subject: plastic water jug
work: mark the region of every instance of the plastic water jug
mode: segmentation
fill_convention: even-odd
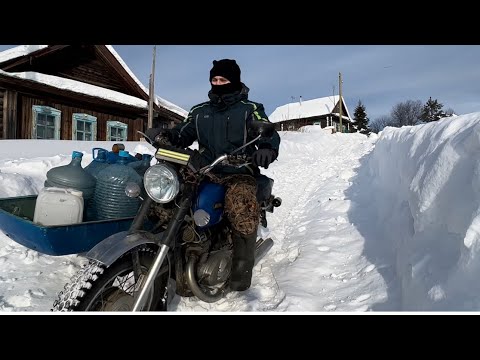
[[[108,150],[101,148],[92,148],[92,154],[93,160],[84,169],[96,179],[100,171],[111,165],[107,161],[108,154]],[[85,201],[85,221],[95,220],[93,196]]]
[[[112,150],[108,152],[107,157],[107,162],[110,164],[116,163],[119,159],[119,152],[121,151],[125,151],[125,147],[124,144],[118,143],[117,143],[112,146]],[[127,162],[131,162],[138,161],[138,159],[128,153]]]
[[[142,159],[141,161],[137,161],[131,162],[127,165],[129,166],[135,170],[139,175],[143,177],[143,176],[146,171],[150,166],[151,158],[152,160],[152,155],[148,154],[143,154]]]
[[[142,184],[142,178],[134,169],[127,165],[129,161],[130,154],[126,151],[119,151],[119,158],[115,164],[112,164],[98,173],[93,204],[95,220],[99,220],[112,219],[135,216],[140,205],[140,200],[137,198],[130,198],[125,193],[125,187],[128,182],[136,182],[141,188]]]
[[[82,222],[84,207],[84,200],[82,194],[82,192],[74,189],[51,187],[41,189],[36,201],[33,222],[46,226],[65,225],[80,223]]]
[[[45,187],[51,187],[70,188],[82,191],[84,200],[93,197],[96,181],[94,177],[82,168],[81,164],[83,153],[75,151],[72,152],[72,161],[67,165],[56,167],[49,170],[46,175],[47,179],[44,184]]]
[[[107,162],[107,160],[108,150],[101,148],[93,148],[92,151],[92,155],[93,159],[91,163],[84,168],[87,172],[96,178],[97,178],[98,172],[109,166]]]

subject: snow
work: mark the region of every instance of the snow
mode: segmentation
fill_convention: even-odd
[[[331,312],[480,311],[480,286],[477,280],[480,275],[480,202],[480,112],[420,125],[400,128],[387,128],[378,135],[347,134],[341,133],[329,134],[318,126],[307,127],[303,132],[279,132],[282,138],[279,159],[262,172],[275,180],[274,194],[282,198],[282,206],[268,214],[268,228],[260,230],[261,236],[271,236],[275,244],[254,269],[251,289],[244,292],[232,292],[217,303],[207,304],[196,299],[175,297],[170,306],[171,312]],[[0,233],[0,310],[14,312],[48,312],[58,293],[69,278],[88,260],[78,255],[48,256],[26,248]],[[86,166],[91,160],[91,147],[109,148],[114,142],[87,142],[32,140],[2,140],[0,144],[0,198],[39,193],[49,168],[69,163],[73,149],[84,152],[82,165]],[[145,142],[124,142],[127,151],[153,154],[153,148]]]
[[[34,52],[45,48],[49,46],[50,45],[22,45],[0,52],[0,63],[2,63],[12,59],[24,56]]]
[[[309,100],[304,100],[280,106],[275,109],[269,116],[269,120],[274,123],[294,119],[305,118],[330,114],[332,113],[333,109],[339,100],[339,95],[331,96]],[[351,119],[350,115],[347,108],[347,116],[341,118]],[[343,98],[344,103],[345,105],[345,100]]]
[[[20,78],[52,86],[61,89],[105,99],[119,103],[144,109],[148,109],[148,102],[139,98],[101,87],[78,81],[40,73],[36,72],[25,72],[11,73],[0,70],[1,75]]]

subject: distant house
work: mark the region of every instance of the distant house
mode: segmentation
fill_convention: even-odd
[[[136,77],[111,45],[23,45],[0,52],[0,139],[40,139],[116,141],[140,140],[140,136],[136,131],[146,131],[148,120],[148,90]],[[162,98],[155,96],[153,126],[170,127],[184,119],[188,112]]]
[[[301,96],[299,102],[286,104],[276,108],[269,117],[269,120],[276,125],[276,130],[283,131],[294,131],[303,126],[310,125],[318,125],[324,128],[333,126],[336,131],[340,132],[339,96],[329,96],[310,100],[302,101]],[[355,131],[352,125],[352,119],[342,96],[342,132],[353,132]]]

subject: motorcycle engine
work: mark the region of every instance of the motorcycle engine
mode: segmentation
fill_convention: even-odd
[[[221,227],[202,229],[196,229],[190,217],[188,223],[183,229],[182,234],[182,239],[187,253],[192,251],[195,252],[199,259],[196,266],[196,276],[198,283],[207,286],[213,286],[224,283],[229,277],[231,272],[232,258],[232,244],[228,229]]]
[[[213,286],[225,282],[228,278],[230,274],[231,270],[232,260],[232,251],[224,249],[216,251],[210,253],[206,261],[202,261],[198,264],[197,269],[197,273],[198,279],[201,284],[209,286]]]

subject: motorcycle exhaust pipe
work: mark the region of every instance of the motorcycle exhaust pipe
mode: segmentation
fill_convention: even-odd
[[[224,288],[219,289],[216,293],[212,294],[208,294],[203,291],[199,286],[197,282],[195,274],[196,270],[197,257],[195,255],[191,255],[188,260],[186,267],[186,281],[191,290],[193,294],[201,300],[207,303],[211,303],[215,302],[219,300],[223,297],[225,293]]]
[[[228,290],[224,288],[219,289],[215,294],[208,294],[203,291],[198,284],[195,276],[196,270],[196,266],[197,258],[195,255],[191,255],[188,260],[186,267],[186,281],[192,292],[196,297],[205,302],[209,303],[213,303],[221,299],[225,295]],[[266,239],[261,239],[256,242],[255,249],[255,255],[254,266],[261,260],[270,249],[273,245],[273,240],[270,238]]]

